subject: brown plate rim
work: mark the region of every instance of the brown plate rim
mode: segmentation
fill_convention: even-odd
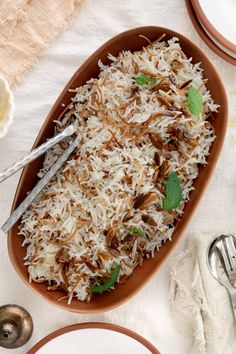
[[[26,354],[34,354],[46,344],[52,340],[66,333],[78,330],[89,329],[104,329],[121,333],[131,338],[132,338],[140,343],[145,347],[153,354],[162,354],[154,347],[155,346],[142,336],[135,332],[131,330],[121,326],[108,323],[100,322],[89,322],[85,323],[82,323],[70,325],[59,329],[51,333],[45,337],[32,347]]]
[[[226,48],[231,51],[235,53],[236,53],[236,45],[234,44],[222,35],[211,23],[206,16],[198,0],[190,0],[195,11],[199,17],[201,21],[209,33],[220,43]]]
[[[204,42],[218,55],[223,59],[229,63],[235,66],[236,66],[236,59],[231,56],[227,53],[225,52],[214,43],[207,34],[201,25],[194,10],[191,0],[185,0],[186,5],[189,16],[194,27]]]

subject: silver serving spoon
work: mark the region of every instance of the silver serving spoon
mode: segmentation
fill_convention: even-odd
[[[236,289],[231,283],[226,273],[225,268],[223,257],[221,251],[222,253],[222,243],[227,236],[225,235],[221,235],[214,239],[213,241],[209,246],[207,250],[207,264],[210,271],[216,280],[223,285],[227,289],[230,296],[233,309],[235,318],[236,320]]]

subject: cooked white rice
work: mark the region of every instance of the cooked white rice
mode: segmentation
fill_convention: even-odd
[[[213,101],[207,89],[200,64],[192,64],[191,58],[187,58],[181,49],[177,37],[165,42],[157,41],[138,52],[132,53],[128,51],[123,52],[116,58],[110,55],[111,64],[106,66],[99,62],[101,70],[98,78],[92,79],[76,90],[69,111],[61,122],[56,122],[57,132],[67,125],[74,119],[78,119],[78,134],[82,136],[80,145],[71,158],[50,182],[25,213],[21,222],[20,232],[25,238],[23,245],[27,245],[25,263],[28,267],[30,281],[48,282],[49,290],[63,288],[70,304],[72,297],[88,301],[91,297],[90,287],[101,279],[109,278],[115,265],[120,265],[118,282],[123,283],[138,264],[142,264],[143,259],[154,255],[164,242],[171,239],[174,229],[193,188],[193,180],[198,176],[198,164],[205,165],[210,146],[215,138],[213,127],[207,119],[218,107]],[[169,171],[176,171],[181,181],[183,199],[178,210],[164,211],[162,205],[165,194],[165,185]],[[186,95],[190,86],[197,88],[203,96],[203,108],[198,118],[194,117],[187,108]],[[42,176],[68,144],[64,142],[48,152],[44,162],[44,167],[38,176]],[[135,79],[142,74],[158,80],[154,85],[138,85]],[[153,200],[135,209],[134,202],[139,195],[152,195]],[[127,237],[129,231],[136,227],[142,229],[144,234]]]

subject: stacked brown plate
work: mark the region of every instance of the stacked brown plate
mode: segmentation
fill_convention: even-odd
[[[235,19],[236,9],[236,1],[232,0],[217,1],[201,0],[185,0],[189,14],[195,28],[201,37],[212,50],[221,57],[230,63],[236,66],[236,23]]]

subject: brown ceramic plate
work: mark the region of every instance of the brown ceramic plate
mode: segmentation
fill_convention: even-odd
[[[192,4],[193,7],[198,17],[203,25],[213,38],[214,38],[224,47],[228,50],[236,54],[236,45],[234,44],[222,35],[212,24],[209,20],[204,12],[202,7],[198,0],[191,0]],[[219,11],[218,7],[217,9],[217,13]],[[224,16],[224,13],[220,15]],[[228,17],[227,20],[229,20]]]
[[[23,238],[18,235],[18,229],[19,223],[14,226],[9,233],[8,238],[8,247],[10,258],[14,267],[24,282],[34,291],[53,304],[66,310],[82,313],[93,313],[109,310],[125,302],[139,291],[168,257],[180,239],[190,220],[204,192],[218,160],[223,143],[227,122],[227,116],[228,112],[227,99],[224,87],[218,73],[210,61],[201,50],[188,39],[182,35],[171,30],[164,28],[151,26],[132,29],[122,33],[107,42],[102,46],[81,66],[68,83],[52,108],[34,144],[34,148],[53,135],[53,120],[62,114],[63,110],[62,103],[68,105],[74,93],[68,92],[68,88],[75,88],[83,84],[89,79],[98,75],[99,71],[97,63],[100,58],[105,64],[110,63],[106,56],[110,53],[115,56],[122,50],[140,50],[143,46],[147,44],[145,39],[139,36],[141,34],[153,41],[165,33],[167,39],[175,36],[179,38],[181,46],[188,57],[192,57],[194,63],[201,62],[204,70],[204,76],[209,79],[207,86],[209,88],[216,103],[220,104],[219,112],[215,116],[212,122],[216,133],[216,139],[211,148],[210,154],[207,167],[200,167],[198,177],[194,184],[195,190],[191,193],[191,197],[189,202],[186,206],[184,214],[174,233],[172,242],[168,242],[161,247],[160,251],[155,253],[155,258],[144,261],[142,267],[137,267],[124,285],[117,285],[114,290],[94,297],[90,303],[83,302],[73,299],[71,305],[68,305],[66,299],[59,302],[57,300],[64,295],[64,291],[47,291],[47,283],[28,283],[28,276],[27,269],[23,263],[23,258],[26,253],[26,249],[21,246]],[[13,211],[25,197],[27,193],[34,187],[37,181],[37,173],[42,166],[43,158],[35,161],[24,169],[18,185],[12,208]]]
[[[236,66],[236,58],[233,57],[224,51],[218,46],[212,40],[207,34],[199,21],[192,4],[191,0],[185,0],[188,12],[191,20],[195,28],[199,35],[202,39],[215,53],[228,62],[233,65]]]
[[[129,353],[144,354],[160,354],[160,352],[149,342],[141,336],[134,332],[123,327],[106,323],[93,322],[91,323],[82,323],[69,326],[60,329],[48,335],[35,345],[27,354],[36,354],[39,352],[43,354],[64,352],[64,348],[70,353],[95,353],[94,348],[96,344],[96,353],[127,353],[127,349]]]

